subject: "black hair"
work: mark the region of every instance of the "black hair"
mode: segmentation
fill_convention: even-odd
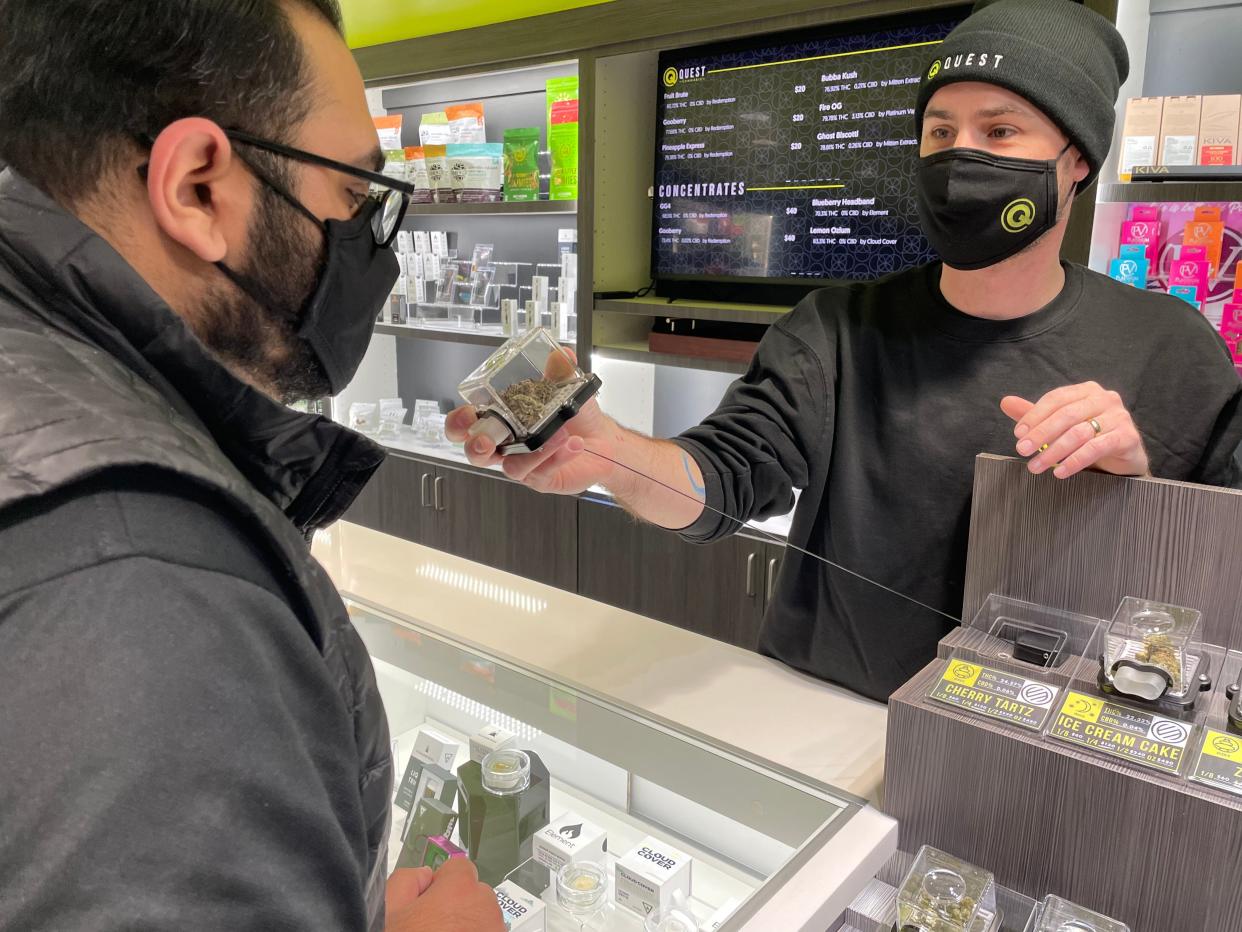
[[[154,137],[168,124],[185,117],[202,116],[230,129],[243,129],[277,140],[286,139],[310,112],[312,91],[304,49],[288,18],[287,7],[295,4],[316,12],[343,33],[338,0],[0,0],[0,165],[5,163],[62,203],[72,203],[90,195],[138,139]]]

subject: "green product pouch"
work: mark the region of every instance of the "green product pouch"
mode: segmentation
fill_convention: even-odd
[[[539,189],[539,164],[538,159],[540,134],[537,128],[507,129],[504,134],[504,201],[538,201]]]
[[[579,142],[578,101],[557,103],[553,113],[553,122],[549,139],[552,169],[551,173],[550,196],[551,200],[576,200],[578,196],[578,148]]]

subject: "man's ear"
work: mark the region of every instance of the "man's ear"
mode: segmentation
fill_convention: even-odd
[[[225,228],[244,223],[250,207],[249,182],[240,167],[227,136],[217,124],[204,118],[186,118],[170,124],[157,137],[151,149],[147,175],[148,196],[155,220],[162,232],[205,262],[214,263],[224,259],[228,250]]]
[[[1075,184],[1075,188],[1085,179],[1090,172],[1090,166],[1085,158],[1076,146],[1071,146],[1068,153],[1072,160],[1071,177]]]

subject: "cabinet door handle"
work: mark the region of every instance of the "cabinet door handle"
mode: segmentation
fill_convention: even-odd
[[[747,558],[746,569],[746,593],[747,597],[754,597],[756,593],[754,582],[754,569],[756,558],[756,553],[750,553]]]
[[[430,474],[424,473],[421,477],[421,505],[425,508],[430,507],[429,492],[429,482]]]
[[[773,595],[779,561],[775,558],[769,560],[767,570],[766,587],[765,602],[770,602]]]
[[[434,494],[435,510],[440,511],[445,511],[443,491],[444,477],[436,477],[434,484]]]

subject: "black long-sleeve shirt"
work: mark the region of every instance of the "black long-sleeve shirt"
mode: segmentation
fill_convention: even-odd
[[[1015,321],[984,320],[958,312],[942,297],[937,263],[870,283],[843,284],[816,291],[769,329],[746,375],[733,385],[714,414],[678,438],[704,471],[708,505],[744,521],[786,513],[793,504],[792,488],[802,489],[789,541],[957,617],[961,613],[974,459],[981,452],[1015,455],[1014,424],[998,407],[1002,397],[1013,394],[1035,401],[1054,388],[1093,380],[1120,393],[1145,440],[1154,476],[1218,485],[1242,486],[1242,469],[1236,457],[1242,437],[1242,386],[1223,341],[1203,317],[1178,299],[1135,289],[1067,263],[1065,288],[1049,306]],[[761,636],[761,651],[803,671],[882,700],[928,662],[952,622],[790,549]],[[739,524],[707,511],[682,535],[694,542],[708,542],[737,530]]]

